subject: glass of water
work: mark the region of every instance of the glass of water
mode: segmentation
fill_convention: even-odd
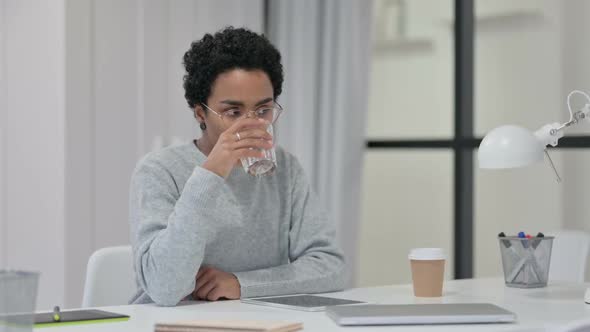
[[[39,274],[35,272],[31,272],[8,270],[0,270],[0,332],[29,332],[33,329],[35,305],[37,296],[37,287]]]
[[[273,174],[277,166],[276,155],[274,145],[271,149],[267,150],[261,150],[264,154],[264,156],[259,158],[252,157],[246,158],[242,158],[241,161],[243,167],[246,172],[247,173],[253,176],[263,176]],[[267,131],[274,139],[273,125],[271,124],[267,127]]]
[[[232,126],[237,120],[250,116],[267,121],[270,125],[267,127],[267,131],[273,136],[273,125],[283,111],[282,105],[273,100],[272,105],[263,105],[255,109],[248,111],[236,107],[223,112],[216,111],[203,103],[200,104],[205,108],[221,118],[225,127],[228,128]],[[274,146],[268,150],[260,150],[264,152],[264,156],[260,158],[242,158],[241,162],[244,169],[248,174],[255,176],[260,176],[272,174],[277,166],[276,155]],[[237,138],[239,141],[239,136]]]

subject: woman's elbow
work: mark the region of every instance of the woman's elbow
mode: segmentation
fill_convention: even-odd
[[[340,291],[345,289],[348,288],[349,278],[347,272],[346,274],[346,269],[343,269],[342,271],[336,274],[333,280],[333,291]]]
[[[153,300],[156,305],[160,306],[169,307],[176,306],[185,296],[180,293],[181,292],[170,290],[166,290],[158,289],[147,293],[152,300]]]
[[[338,258],[337,263],[333,264],[329,279],[329,283],[330,291],[339,291],[343,290],[347,288],[349,283],[349,272],[345,261],[343,257],[339,259]]]
[[[142,287],[145,292],[154,303],[159,306],[175,306],[189,294],[194,287],[194,277],[187,280],[182,280],[185,278],[174,278],[172,274],[164,274],[164,275],[152,273],[148,273],[149,277],[141,279],[143,280]]]

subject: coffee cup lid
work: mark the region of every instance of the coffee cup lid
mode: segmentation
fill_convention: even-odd
[[[442,260],[446,259],[446,256],[441,248],[416,248],[411,250],[408,256],[409,260]]]

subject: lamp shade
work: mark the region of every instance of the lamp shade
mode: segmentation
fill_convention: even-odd
[[[494,129],[487,134],[482,141],[479,147],[478,154],[479,168],[494,169],[514,168],[526,166],[536,162],[543,161],[545,147],[542,143],[532,132],[525,128],[513,125],[505,125]]]

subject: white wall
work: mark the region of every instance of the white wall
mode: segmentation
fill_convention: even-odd
[[[6,231],[5,230],[6,226],[4,212],[4,181],[3,182],[4,174],[4,146],[3,131],[0,127],[0,267],[5,267],[5,262],[6,242],[5,235]],[[2,106],[0,106],[0,124],[3,118]],[[0,91],[1,89],[2,79],[0,75]],[[0,104],[2,99],[0,94]]]
[[[6,123],[5,112],[6,107],[5,105],[4,66],[4,33],[5,29],[4,24],[5,21],[4,16],[5,11],[4,8],[4,0],[0,0],[0,267],[5,266],[5,249],[6,241],[4,236],[5,234],[5,225],[6,227],[4,212],[4,180],[4,133],[3,129]]]
[[[64,32],[65,20],[64,1],[2,0],[2,42],[3,60],[1,64],[3,97],[3,168],[3,230],[4,266],[15,268],[40,271],[39,306],[46,308],[64,301],[64,228],[64,166],[65,36]]]
[[[7,248],[5,265],[42,271],[39,308],[48,308],[57,304],[67,307],[80,306],[87,259],[93,251],[101,247],[129,243],[127,209],[129,177],[138,159],[153,147],[155,140],[168,145],[174,136],[187,140],[198,136],[199,131],[184,99],[182,56],[193,41],[226,25],[246,26],[256,31],[262,31],[263,1],[244,2],[237,0],[210,1],[74,0],[48,2],[37,0],[0,0],[4,9],[0,26],[0,50],[4,50],[4,61],[0,63],[0,82],[7,97],[1,114],[0,132],[4,132],[0,181],[2,185],[0,208],[4,207],[0,228],[1,248]]]
[[[81,303],[79,299],[85,273],[85,265],[91,252],[96,248],[94,232],[95,211],[94,172],[94,146],[95,138],[93,85],[94,69],[92,65],[94,57],[93,50],[93,30],[94,18],[92,1],[66,1],[66,9],[66,117],[65,121],[66,131],[66,166],[65,199],[66,209],[66,268],[65,279],[66,283],[64,304],[75,305]]]

